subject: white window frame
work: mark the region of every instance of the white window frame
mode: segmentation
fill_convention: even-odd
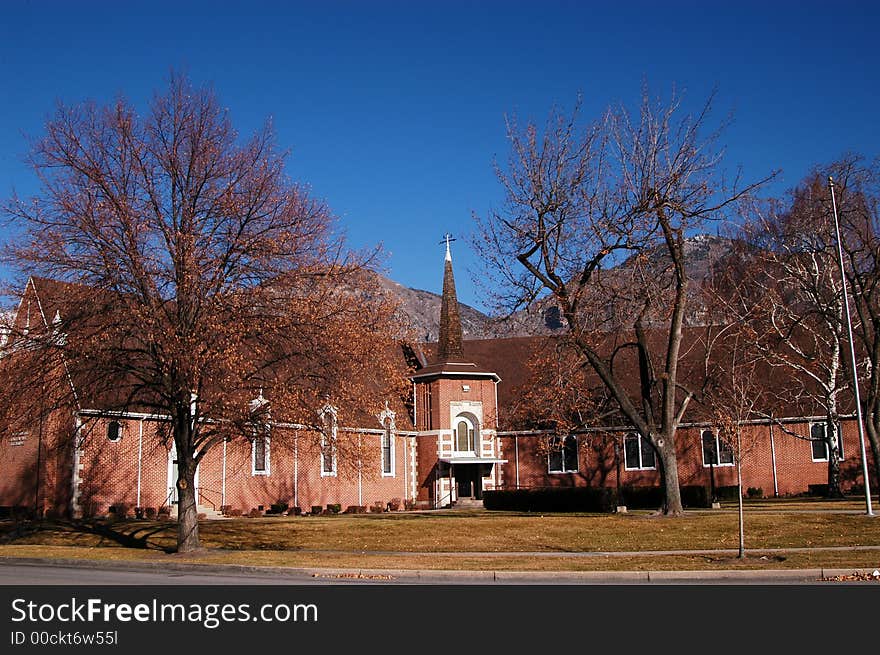
[[[111,443],[119,443],[124,435],[124,424],[120,420],[116,419],[111,419],[106,426],[106,432],[107,440]],[[111,439],[110,433],[110,429],[113,424],[117,425],[116,437]]]
[[[394,433],[390,424],[380,437],[380,450],[381,454],[380,458],[381,472],[382,477],[392,478],[396,476],[395,447]],[[386,448],[385,441],[388,440],[388,467],[390,470],[386,471],[386,457],[385,459]]]
[[[552,475],[559,475],[577,473],[579,472],[580,457],[579,448],[580,444],[577,435],[572,434],[563,436],[555,435],[548,438],[548,445],[552,452],[554,448],[554,440],[560,441],[559,449],[560,455],[561,469],[555,470],[551,467],[551,453],[548,453],[548,473]],[[575,469],[566,469],[566,458],[565,453],[566,445],[569,439],[574,439],[575,461]]]
[[[823,432],[827,434],[827,425],[825,421],[816,421],[809,424],[811,461],[818,463],[827,463],[830,458],[830,453],[828,447],[827,440],[820,441],[824,445],[825,454],[825,458],[815,458],[814,444],[819,440],[814,440],[812,432],[814,426],[822,426]],[[838,423],[836,429],[837,442],[839,454],[839,461],[843,461],[845,457],[843,446],[842,424]]]
[[[396,477],[396,464],[395,441],[394,434],[396,430],[396,423],[395,425],[396,414],[390,408],[386,400],[384,410],[378,415],[378,419],[383,431],[380,437],[380,472],[382,477],[392,478]],[[386,472],[385,467],[385,441],[387,437],[389,445],[389,461],[390,471]]]
[[[337,445],[338,433],[337,412],[336,408],[331,405],[326,405],[319,413],[321,420],[320,465],[320,473],[321,477],[336,477],[338,468],[337,464]],[[330,448],[331,469],[327,469],[325,465],[327,460],[326,453],[328,448]],[[331,419],[330,424],[330,435],[327,434],[327,419],[328,415]]]
[[[657,453],[653,451],[653,447],[649,444],[648,447],[651,448],[654,459],[654,466],[644,466],[643,463],[644,459],[642,450],[643,440],[648,440],[637,432],[630,432],[623,435],[623,448],[624,470],[628,471],[657,470],[656,462],[657,458]],[[628,437],[636,437],[639,449],[639,467],[631,467],[627,465],[626,448],[626,442]]]
[[[255,426],[251,446],[251,450],[252,476],[269,476],[271,472],[270,443],[270,428],[266,425]],[[257,441],[261,436],[264,441],[264,470],[258,470],[256,466],[256,453]]]
[[[703,462],[703,468],[709,468],[730,467],[735,466],[735,454],[732,448],[729,444],[725,444],[731,455],[731,462],[721,462],[721,447],[723,442],[720,438],[717,430],[706,429],[702,429],[699,434],[701,455]],[[718,461],[715,463],[707,463],[705,456],[706,455],[703,441],[705,433],[711,433],[715,441],[715,454]]]

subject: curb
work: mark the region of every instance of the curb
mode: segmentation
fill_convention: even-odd
[[[652,582],[660,583],[708,580],[731,581],[754,579],[777,581],[812,579],[816,581],[837,576],[870,575],[876,570],[872,568],[786,569],[752,569],[709,571],[689,570],[665,571],[556,571],[426,570],[299,568],[219,564],[204,564],[128,561],[114,561],[79,559],[51,559],[16,557],[0,557],[0,564],[69,568],[102,569],[148,572],[152,571],[198,573],[250,574],[295,579],[299,578],[354,579],[377,582],[401,580],[417,582],[422,579],[458,581],[528,583],[536,581],[546,582],[548,577],[561,584],[619,583]]]

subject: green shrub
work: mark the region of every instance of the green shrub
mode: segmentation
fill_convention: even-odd
[[[749,499],[758,498],[763,498],[763,489],[761,488],[749,487],[747,490],[747,495]]]
[[[707,508],[711,506],[711,501],[708,487],[701,485],[693,485],[691,486],[684,486],[680,487],[681,498],[683,506],[687,508]]]
[[[342,505],[338,503],[333,503],[331,504],[327,504],[327,510],[331,513],[335,514],[339,514],[342,510]]]
[[[739,487],[736,485],[730,485],[728,486],[720,486],[715,488],[715,497],[719,500],[737,500],[739,493]]]
[[[662,488],[658,486],[632,486],[626,485],[621,488],[621,496],[617,505],[624,505],[632,509],[656,509],[662,507],[664,498],[664,492]]]
[[[610,512],[617,506],[614,489],[604,488],[576,487],[574,488],[544,488],[509,490],[487,491],[483,494],[484,508],[491,510],[523,511],[530,512]]]
[[[595,488],[591,487],[541,488],[488,491],[484,492],[484,507],[489,510],[537,512],[611,512],[620,504],[635,509],[656,509],[662,507],[664,496],[662,488],[645,486],[626,486],[621,489],[621,498],[617,497],[616,489],[608,487]],[[681,487],[682,502],[685,507],[704,508],[709,506],[709,493],[707,487],[695,485]]]
[[[808,495],[812,496],[816,496],[827,497],[829,494],[829,488],[827,483],[825,484],[812,484],[808,485]]]

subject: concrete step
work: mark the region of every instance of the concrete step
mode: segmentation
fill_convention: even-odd
[[[210,520],[215,519],[224,519],[229,517],[224,516],[221,512],[210,507],[200,506],[197,509],[198,514],[204,514],[206,519]]]
[[[454,504],[454,508],[480,508],[484,507],[482,499],[465,498],[461,498],[456,500]]]

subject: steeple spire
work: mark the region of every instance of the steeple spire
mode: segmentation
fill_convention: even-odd
[[[439,341],[437,354],[439,362],[462,361],[463,357],[462,346],[462,330],[452,265],[450,242],[454,240],[448,232],[444,237],[446,249],[440,319]]]

